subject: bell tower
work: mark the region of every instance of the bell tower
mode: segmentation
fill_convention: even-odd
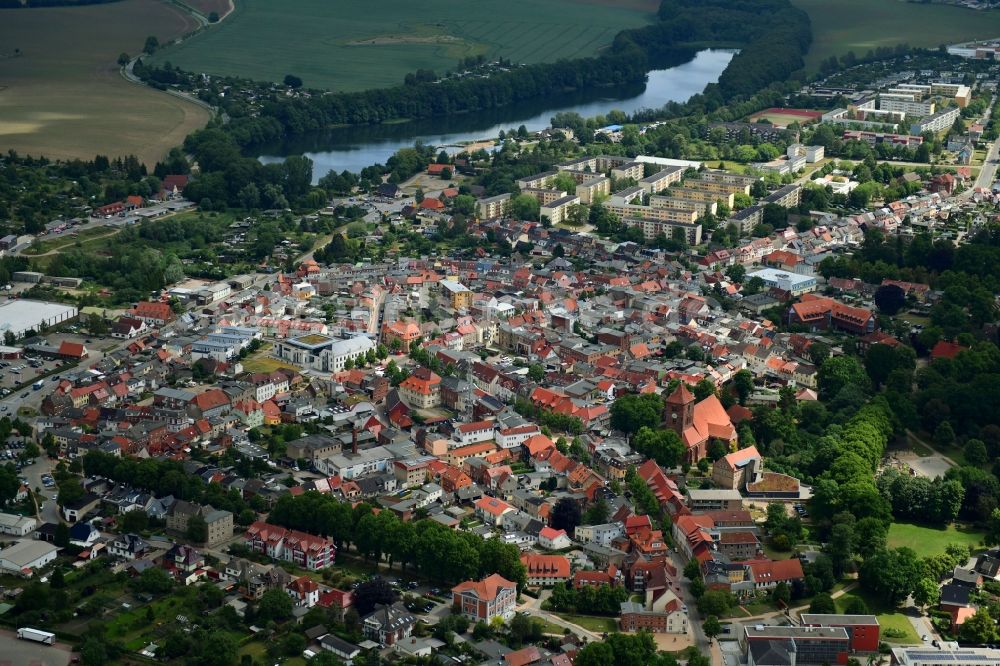
[[[684,431],[693,424],[693,412],[696,398],[687,388],[685,384],[681,383],[676,390],[667,397],[664,408],[664,427],[673,430],[679,435],[683,436]]]

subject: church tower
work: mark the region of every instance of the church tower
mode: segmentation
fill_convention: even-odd
[[[675,391],[668,396],[665,402],[663,427],[673,430],[683,438],[683,432],[693,424],[693,414],[696,398],[682,382]]]

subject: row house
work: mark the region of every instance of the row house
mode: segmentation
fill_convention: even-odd
[[[263,553],[274,559],[287,561],[311,571],[320,570],[332,564],[336,554],[335,545],[328,539],[272,525],[258,520],[248,528],[245,535],[247,546],[253,551]]]

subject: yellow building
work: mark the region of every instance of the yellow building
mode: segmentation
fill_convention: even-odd
[[[472,298],[473,292],[459,282],[450,280],[441,280],[440,285],[441,291],[449,301],[451,308],[458,310],[466,310],[470,308],[472,304]]]

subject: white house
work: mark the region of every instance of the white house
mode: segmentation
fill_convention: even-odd
[[[539,531],[538,543],[540,547],[549,550],[559,550],[571,547],[572,543],[565,530],[546,527]]]
[[[495,423],[491,421],[480,421],[471,423],[465,423],[458,425],[454,433],[454,439],[458,446],[466,446],[481,442],[493,440],[495,436]]]
[[[574,536],[577,541],[581,543],[593,543],[608,548],[613,540],[624,535],[624,530],[621,523],[608,523],[610,524],[579,526],[576,528]]]

